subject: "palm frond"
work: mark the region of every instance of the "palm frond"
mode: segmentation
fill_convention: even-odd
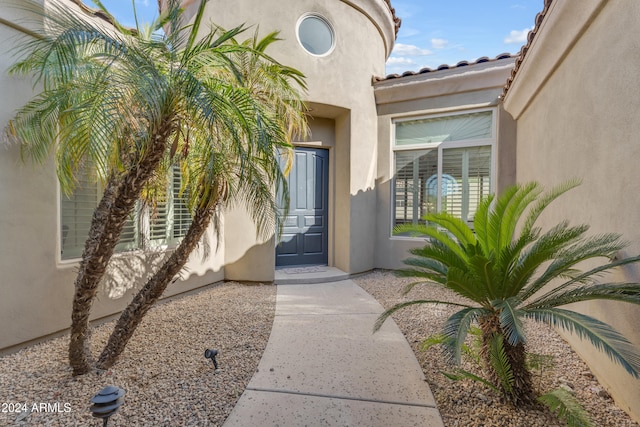
[[[374,332],[377,332],[388,318],[397,311],[412,305],[432,304],[439,305],[447,305],[452,306],[463,307],[468,308],[469,306],[462,304],[455,303],[447,301],[435,300],[414,300],[397,304],[390,308],[384,311],[377,319],[375,323],[373,328]]]
[[[562,277],[567,277],[573,279],[570,284],[577,283],[584,283],[592,280],[603,271],[595,272],[586,276],[581,274],[573,267],[583,261],[601,257],[612,258],[616,252],[623,248],[628,244],[620,240],[620,235],[616,234],[603,234],[596,236],[576,239],[576,242],[560,250],[553,261],[550,263],[542,274],[528,286],[522,296],[525,299],[533,295],[553,280]]]
[[[476,212],[474,219],[474,229],[478,243],[480,244],[485,255],[488,255],[491,251],[490,239],[488,235],[489,231],[488,229],[489,225],[489,211],[495,199],[495,195],[492,194],[481,200]]]
[[[523,226],[522,233],[526,233],[530,232],[542,212],[556,199],[568,191],[580,185],[582,181],[576,178],[559,185],[553,188],[536,201],[535,205],[528,212],[525,222]]]
[[[452,337],[441,334],[435,334],[426,338],[421,342],[419,347],[421,351],[426,351],[432,347],[436,345],[449,344],[453,341]]]
[[[487,240],[483,246],[486,246],[485,251],[487,253],[495,252],[499,250],[500,235],[502,218],[507,208],[517,193],[520,187],[516,185],[505,189],[498,199],[496,199],[487,212],[486,229],[486,236]]]
[[[443,228],[452,235],[453,235],[459,244],[463,246],[472,245],[476,245],[476,238],[473,232],[466,223],[459,218],[447,212],[442,212],[438,213],[429,213],[425,215],[423,219],[429,224],[431,223]]]
[[[578,287],[558,293],[555,292],[551,295],[544,295],[532,301],[522,308],[524,310],[559,307],[564,305],[591,300],[607,300],[616,301],[640,305],[640,286],[636,283],[602,283],[598,284]]]
[[[497,239],[496,249],[505,247],[509,245],[513,239],[516,228],[523,213],[528,207],[539,195],[542,191],[537,183],[533,182],[522,185],[510,200],[501,216],[498,240]]]
[[[436,240],[428,242],[428,244],[422,247],[410,249],[410,253],[421,258],[430,259],[440,263],[448,269],[454,267],[465,270],[467,265],[464,260],[442,243]]]
[[[508,296],[519,295],[523,301],[531,294],[530,280],[539,268],[545,263],[554,259],[561,250],[571,244],[582,236],[588,229],[586,225],[570,227],[567,221],[563,221],[539,237],[536,242],[524,251],[517,262],[510,278],[505,283],[505,288],[504,295]]]
[[[464,250],[457,241],[450,237],[450,235],[430,225],[418,224],[405,224],[394,227],[393,234],[399,234],[406,233],[414,237],[423,237],[432,238],[428,241],[432,242],[436,241],[447,247],[450,251],[454,253],[462,260],[466,260],[467,256]]]
[[[480,316],[486,314],[487,310],[483,308],[473,307],[466,307],[455,313],[448,318],[442,328],[442,334],[447,337],[451,337],[450,341],[443,343],[448,355],[453,363],[459,364],[461,360],[462,351],[467,335],[471,329],[474,321]]]
[[[456,293],[482,305],[489,306],[491,299],[485,287],[471,274],[456,267],[452,267],[448,269],[446,287]]]
[[[521,302],[516,298],[509,298],[502,300],[498,300],[494,302],[494,307],[499,310],[500,325],[504,332],[505,337],[510,345],[513,346],[526,343],[526,335],[522,321],[523,313],[518,307]]]
[[[479,382],[483,384],[495,392],[499,393],[500,391],[497,387],[488,380],[477,375],[471,372],[461,369],[459,369],[452,373],[440,371],[445,377],[453,381],[458,381],[468,379],[474,381]]]
[[[634,257],[630,257],[604,264],[580,274],[572,275],[572,279],[557,286],[540,298],[550,298],[565,291],[568,288],[574,287],[577,284],[584,283],[595,276],[596,276],[617,267],[640,262],[640,255]],[[539,289],[543,286],[535,282],[532,285],[532,289]],[[533,294],[530,290],[528,293]]]
[[[589,416],[576,397],[568,391],[561,388],[546,393],[539,397],[538,401],[542,403],[549,408],[551,412],[556,414],[559,419],[565,421],[568,427],[593,427],[594,425]]]
[[[619,364],[631,375],[635,378],[640,378],[640,356],[631,342],[607,324],[589,316],[568,310],[556,308],[542,308],[525,311],[525,316],[555,327],[559,327],[571,333],[575,333],[579,338],[588,340],[595,347],[606,354],[610,359]]]
[[[474,277],[474,281],[479,288],[482,289],[488,300],[492,300],[496,298],[500,291],[499,287],[502,281],[496,276],[494,268],[494,258],[492,253],[490,260],[483,256],[471,256],[468,263],[468,272]]]
[[[503,338],[502,334],[494,334],[491,338],[489,348],[489,355],[492,367],[498,379],[503,390],[507,393],[513,393],[514,377],[513,371],[505,350]]]
[[[396,270],[395,274],[400,277],[419,277],[444,285],[446,282],[447,269],[439,262],[426,258],[409,258],[404,261],[405,265],[416,268],[407,268]],[[409,289],[404,292],[408,294]]]

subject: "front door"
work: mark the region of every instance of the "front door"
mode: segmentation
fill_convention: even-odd
[[[290,193],[290,203],[288,215],[283,219],[284,223],[283,233],[279,243],[276,248],[276,266],[309,265],[326,265],[328,260],[328,169],[329,152],[325,149],[307,148],[300,147],[295,149],[293,167],[287,179]]]

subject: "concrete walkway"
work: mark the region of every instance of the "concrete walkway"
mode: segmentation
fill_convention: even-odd
[[[226,422],[225,427],[242,426],[443,426],[435,401],[411,348],[394,322],[389,319],[377,333],[372,333],[373,324],[383,309],[372,297],[350,280],[340,280],[341,276],[336,275],[337,282],[308,284],[278,284],[276,314],[268,344],[257,371]],[[301,282],[299,275],[294,281]]]

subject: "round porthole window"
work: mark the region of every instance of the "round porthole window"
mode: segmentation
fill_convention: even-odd
[[[334,33],[333,29],[327,20],[320,16],[314,14],[310,14],[302,17],[299,21],[297,35],[300,43],[306,51],[313,55],[320,56],[328,54],[334,48]]]

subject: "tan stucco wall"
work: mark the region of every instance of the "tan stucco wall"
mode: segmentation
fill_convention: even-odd
[[[640,124],[640,98],[637,90],[640,65],[640,40],[629,35],[640,32],[640,2],[633,0],[603,1],[589,0],[582,2],[555,2],[532,49],[528,64],[524,64],[506,98],[505,106],[517,119],[517,178],[520,183],[534,179],[550,187],[573,177],[582,178],[583,184],[552,204],[547,215],[542,218],[541,225],[548,227],[566,218],[574,224],[584,223],[591,224],[591,233],[616,232],[632,243],[622,255],[637,255],[640,251],[640,199],[637,194],[640,173],[638,169]],[[620,406],[640,422],[640,383],[589,344],[570,337],[570,341]],[[612,324],[640,349],[640,307],[616,303],[591,302],[582,304],[574,308]],[[640,282],[640,267],[635,265],[607,279]]]
[[[494,108],[496,116],[496,176],[497,184],[494,188],[498,190],[515,182],[515,122],[510,115],[500,108],[498,98],[502,91],[502,87],[513,67],[513,59],[504,59],[498,61],[474,65],[461,68],[379,82],[375,86],[378,114],[378,149],[376,186],[377,198],[376,242],[375,263],[377,268],[397,269],[403,266],[402,260],[408,258],[410,249],[424,245],[423,239],[391,237],[393,196],[392,182],[394,170],[393,139],[393,119],[445,113],[481,108]]]
[[[271,1],[237,0],[232,8],[223,0],[212,0],[208,2],[204,20],[229,28],[240,24],[259,25],[261,35],[279,29],[282,41],[273,46],[268,53],[280,61],[301,70],[307,77],[308,90],[305,99],[312,104],[311,117],[333,119],[335,143],[330,160],[330,173],[333,178],[334,196],[330,203],[334,229],[329,237],[331,250],[329,263],[347,272],[356,273],[374,268],[375,221],[376,197],[374,190],[377,162],[377,148],[376,109],[371,79],[384,73],[385,62],[394,42],[394,26],[392,16],[385,1],[303,0]],[[308,54],[297,41],[296,32],[297,21],[306,13],[318,13],[330,22],[335,32],[336,46],[330,54],[320,57]],[[249,247],[255,247],[251,255],[272,259],[274,250],[273,241],[270,246],[246,235],[242,242],[227,240],[229,244],[243,247],[230,249],[234,253],[249,253]],[[227,278],[237,277],[235,272],[242,272],[244,280],[267,280],[266,269],[258,275],[250,275],[255,261],[254,256],[234,261],[234,268],[227,271]],[[250,229],[251,223],[234,213],[234,219],[225,221],[227,233],[237,234],[236,228]],[[198,5],[197,1],[188,6],[191,13]],[[253,33],[253,29],[246,33],[247,37]]]
[[[59,194],[53,162],[49,161],[44,165],[35,165],[29,161],[22,163],[18,146],[7,146],[3,140],[0,146],[0,233],[0,323],[0,351],[16,345],[67,329],[70,325],[71,306],[77,262],[59,262]],[[135,252],[117,255],[101,288],[92,312],[92,320],[120,312],[131,299],[132,287],[142,285],[135,277],[141,277],[157,259],[157,255]],[[25,104],[33,94],[31,80],[8,76],[6,70],[17,59],[6,43],[0,51],[0,91],[2,95],[0,106],[0,129],[4,128],[16,109]],[[172,295],[206,285],[223,279],[223,252],[215,253],[215,238],[209,231],[207,240],[212,250],[210,257],[202,263],[202,253],[194,254],[188,264],[184,280],[170,285],[164,296]],[[20,33],[0,22],[0,40],[15,42]],[[17,12],[0,3],[0,18],[17,21]]]

